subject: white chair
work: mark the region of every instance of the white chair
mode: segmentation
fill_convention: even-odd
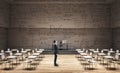
[[[7,51],[10,51],[10,48],[8,48]]]
[[[119,50],[116,50],[116,53],[119,53]]]
[[[106,54],[109,56],[112,54],[109,52]]]
[[[111,49],[110,47],[110,51],[113,51],[112,47]]]
[[[4,50],[1,50],[1,53],[4,53]]]
[[[99,48],[97,48],[97,51],[99,51]]]

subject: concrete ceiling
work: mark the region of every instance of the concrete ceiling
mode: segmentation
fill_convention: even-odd
[[[117,0],[5,0],[9,3],[14,3],[12,4],[21,3],[33,3],[31,4],[38,3],[112,3]]]

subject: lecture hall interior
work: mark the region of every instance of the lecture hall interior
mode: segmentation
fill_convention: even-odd
[[[120,0],[0,0],[0,73],[119,73],[120,71]]]

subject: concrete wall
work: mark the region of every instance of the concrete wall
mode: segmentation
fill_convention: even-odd
[[[111,18],[112,22],[113,34],[113,47],[117,49],[120,49],[120,0],[115,0],[117,1],[113,4],[112,5],[112,10],[111,8],[112,13],[112,17]]]
[[[51,29],[45,28],[36,28],[38,29],[31,28],[25,29],[27,28],[19,28],[21,29],[16,28],[14,29],[10,29],[9,34],[9,47],[15,48],[19,48],[23,47],[26,48],[51,48],[52,42],[54,40],[58,40],[58,41],[62,40],[66,40],[68,43],[68,47],[71,48],[84,48],[82,47],[87,48],[110,48],[112,40],[111,42],[111,31],[113,30],[104,28],[103,29],[99,28],[100,29],[96,28],[88,28],[90,29],[86,28],[80,29],[79,28],[75,29],[71,28],[65,28],[67,29],[63,28],[64,29],[58,28]]]
[[[7,36],[7,32],[9,25],[9,5],[5,2],[3,1],[5,0],[0,0],[0,49],[3,49],[7,47],[7,39],[8,41]]]
[[[59,41],[62,40],[67,40],[69,49],[70,48],[108,48],[112,47],[112,40],[111,42],[112,36],[112,29],[110,29],[111,25],[110,20],[110,8],[109,4],[100,3],[90,3],[86,4],[82,3],[78,4],[78,3],[40,3],[35,4],[27,3],[16,3],[11,5],[10,22],[11,20],[9,31],[9,35],[8,46],[11,48],[22,48],[20,47],[27,48],[33,48],[37,47],[42,48],[51,48],[51,44],[54,39]]]
[[[47,4],[15,4],[11,6],[11,23],[10,27],[13,28],[109,28],[110,26],[109,18],[110,13],[109,6],[108,4],[75,4],[77,3],[73,4],[49,4],[45,3]]]

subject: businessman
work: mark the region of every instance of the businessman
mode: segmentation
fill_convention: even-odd
[[[58,50],[57,41],[55,39],[53,42],[54,55],[54,66],[58,66],[59,65],[55,62],[57,62],[57,58]]]

